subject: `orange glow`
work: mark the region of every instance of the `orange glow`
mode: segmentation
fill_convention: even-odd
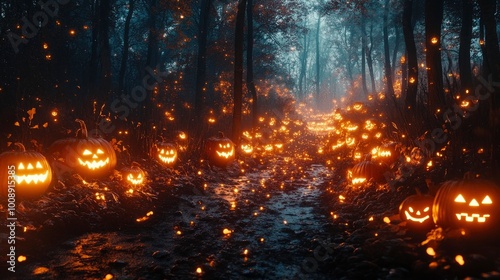
[[[431,43],[433,44],[437,44],[439,41],[440,40],[436,37],[432,37],[434,38],[431,38]]]

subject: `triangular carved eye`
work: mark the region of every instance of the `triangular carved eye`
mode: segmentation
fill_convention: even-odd
[[[37,170],[38,169],[42,169],[43,168],[40,162],[37,162],[36,165]]]
[[[104,154],[104,152],[100,149],[98,149],[96,153],[99,154]]]
[[[408,209],[410,213],[413,213],[414,211],[412,207],[408,207],[410,208]]]
[[[160,151],[160,154],[164,154],[165,152],[164,148],[163,150],[162,148]]]
[[[91,155],[92,153],[92,152],[86,149],[85,151],[84,149],[83,155]]]
[[[428,212],[430,208],[428,207],[427,207],[422,211],[427,212]]]
[[[24,164],[22,163],[20,163],[18,167],[19,170],[24,170],[25,168]]]
[[[455,198],[455,202],[464,203],[466,203],[465,198],[460,194]]]
[[[30,162],[27,167],[28,170],[30,170],[34,169],[32,164]]]
[[[483,199],[482,204],[492,204],[492,200],[491,199],[488,195]]]

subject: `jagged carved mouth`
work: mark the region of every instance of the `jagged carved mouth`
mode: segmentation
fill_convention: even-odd
[[[482,215],[478,214],[470,214],[470,215],[466,213],[457,213],[456,215],[458,219],[458,220],[462,221],[462,218],[464,218],[464,221],[469,222],[474,222],[475,218],[476,219],[478,223],[482,223],[486,222],[486,218],[490,218],[490,214],[486,214]]]
[[[234,154],[234,149],[234,148],[230,150],[232,151],[226,152],[221,152],[217,151],[217,155],[220,157],[223,157],[227,159],[230,157],[232,157]]]
[[[414,217],[407,211],[405,211],[405,213],[407,220],[408,220],[416,222],[422,223],[431,217],[427,216],[419,218]],[[418,212],[417,213],[418,215]]]
[[[20,175],[16,175],[16,181],[19,185],[20,184],[24,182],[27,184],[29,184],[34,183],[32,184],[42,183],[46,181],[49,174],[49,173],[48,169],[44,174],[40,174]]]
[[[164,163],[169,164],[173,163],[176,159],[176,158],[175,154],[174,156],[162,156],[160,153],[158,156],[160,160]]]
[[[78,159],[79,162],[81,166],[85,166],[89,169],[92,170],[99,169],[109,164],[109,157],[105,159],[107,160],[102,161],[104,160],[96,161],[97,160],[89,161],[84,161],[80,159]]]

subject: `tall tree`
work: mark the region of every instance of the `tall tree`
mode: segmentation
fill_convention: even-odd
[[[414,35],[413,26],[413,8],[414,0],[404,0],[403,15],[402,20],[403,32],[405,41],[406,49],[406,57],[408,73],[407,86],[406,90],[405,105],[406,109],[410,110],[414,109],[416,105],[416,101],[418,85],[418,69],[417,52]]]
[[[443,17],[443,6],[444,0],[425,0],[425,22],[426,54],[427,73],[428,85],[428,108],[431,115],[437,113],[438,109],[443,110],[446,104],[444,95],[443,84],[443,77],[441,53],[441,29]]]
[[[316,91],[316,102],[320,103],[320,81],[321,77],[320,70],[321,70],[320,63],[320,38],[321,18],[321,11],[318,11],[318,16],[316,28],[317,33],[316,34],[316,40],[315,38],[316,44],[316,79],[315,83]]]
[[[389,44],[388,35],[388,26],[389,4],[389,0],[385,0],[384,12],[383,17],[383,34],[384,40],[383,38],[384,44],[384,63],[385,77],[387,89],[387,92],[391,97],[394,96],[394,90],[393,85],[391,65],[390,58]]]
[[[460,33],[459,59],[458,63],[459,63],[460,78],[461,86],[462,91],[468,90],[472,90],[472,84],[471,57],[470,53],[471,51],[472,30],[473,24],[473,0],[461,0],[462,8],[462,23]]]
[[[206,88],[206,71],[207,49],[208,27],[208,23],[210,14],[211,0],[202,0],[201,5],[200,11],[200,15],[198,35],[198,52],[196,74],[195,101],[195,109],[193,121],[194,124],[201,124],[203,116],[203,107],[204,99]]]
[[[486,54],[485,63],[487,76],[491,76],[492,81],[497,83],[500,82],[500,52],[496,25],[495,14],[497,1],[487,0],[478,0],[481,13],[481,21],[484,28],[484,49]],[[497,140],[500,136],[500,125],[498,121],[500,117],[500,92],[497,86],[492,89],[488,89],[491,94],[490,116],[489,118],[491,135],[492,151],[491,153],[492,165],[498,177],[500,169],[500,141]]]
[[[366,53],[365,51],[367,47],[366,23],[364,9],[361,15],[361,19],[360,26],[362,39],[361,48],[361,68],[362,82],[363,94],[368,95],[367,83],[366,70]]]
[[[253,15],[253,0],[248,0],[247,7],[247,67],[247,88],[251,95],[253,100],[252,107],[252,128],[253,130],[257,129],[258,123],[258,114],[259,116],[258,107],[258,98],[254,80],[254,69],[253,58],[254,38]]]
[[[374,40],[373,30],[374,28],[373,23],[371,23],[370,26],[370,47],[366,46],[365,53],[366,51],[366,60],[370,76],[371,84],[371,92],[376,92],[375,76],[374,72],[373,63],[372,52],[373,54]]]
[[[128,10],[125,22],[123,40],[123,45],[121,63],[120,67],[118,80],[119,82],[119,90],[122,91],[124,90],[124,82],[127,65],[129,52],[130,38],[129,40],[130,34],[130,25],[135,6],[135,0],[129,0],[128,6]]]
[[[246,0],[240,0],[238,4],[237,11],[235,29],[235,45],[234,72],[234,107],[233,111],[232,134],[232,139],[234,143],[238,145],[239,143],[241,132],[242,107],[243,85],[243,61],[244,27]]]
[[[111,18],[112,0],[100,0],[100,10],[99,15],[101,23],[99,33],[100,57],[101,68],[100,75],[101,81],[100,85],[102,98],[100,98],[102,103],[106,102],[110,95],[112,86],[111,52],[110,39]]]

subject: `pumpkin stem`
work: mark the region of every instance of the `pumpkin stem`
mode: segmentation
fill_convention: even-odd
[[[20,151],[21,152],[25,152],[26,150],[25,146],[21,143],[20,142],[17,142],[13,144],[18,147]]]
[[[365,155],[364,160],[365,161],[371,161],[372,157],[373,156],[369,153]]]
[[[221,131],[219,131],[218,134],[218,138],[223,139],[221,138],[225,138],[225,136],[223,132]]]
[[[86,125],[84,121],[80,119],[78,119],[74,120],[80,124],[80,128],[79,130],[80,134],[80,138],[86,139],[87,137],[88,139],[88,133]],[[78,138],[78,135],[77,136]]]
[[[131,167],[140,167],[140,164],[138,162],[134,161],[131,163]]]

